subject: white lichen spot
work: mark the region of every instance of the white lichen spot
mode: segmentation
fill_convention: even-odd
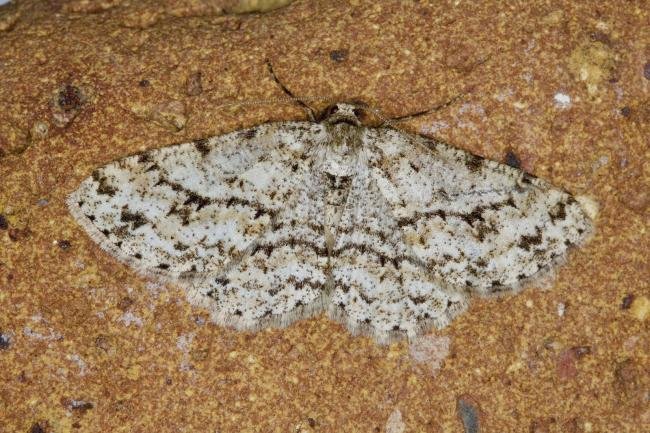
[[[52,328],[46,325],[46,320],[39,314],[35,314],[30,317],[31,321],[35,324],[24,326],[23,330],[23,334],[27,337],[35,340],[46,341],[58,341],[63,339],[63,335],[56,331]],[[45,331],[35,329],[35,327],[46,328]]]
[[[406,426],[402,419],[401,411],[397,408],[395,408],[389,417],[386,423],[385,429],[386,433],[404,433]]]
[[[123,323],[128,327],[132,325],[132,324],[137,326],[138,327],[142,327],[143,325],[143,320],[139,317],[135,315],[131,312],[127,311],[118,318],[118,321]]]
[[[189,351],[195,336],[195,332],[189,332],[191,333],[180,335],[177,339],[176,346],[183,354],[179,368],[180,371],[187,372],[192,370],[190,362]]]
[[[554,99],[556,107],[563,109],[569,108],[571,105],[571,98],[568,94],[560,92],[558,92],[554,95]]]
[[[495,99],[500,102],[503,102],[510,98],[514,95],[514,93],[513,89],[508,87],[499,91],[495,94],[494,95],[494,99]]]
[[[81,376],[85,376],[87,372],[87,365],[85,361],[77,354],[69,354],[68,356],[67,354],[67,359],[73,362],[78,366],[79,370],[79,375]]]
[[[434,121],[422,127],[420,131],[421,134],[431,136],[435,136],[440,131],[446,129],[450,127],[448,123],[443,121]]]
[[[560,301],[557,305],[557,314],[559,317],[563,317],[565,314],[566,307],[565,303],[561,302]]]
[[[435,375],[441,367],[443,362],[449,354],[450,350],[451,340],[449,336],[423,335],[412,340],[409,346],[409,353],[411,357],[415,362],[426,366],[430,374]]]

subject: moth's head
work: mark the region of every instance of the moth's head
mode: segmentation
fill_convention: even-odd
[[[330,105],[321,113],[318,120],[324,123],[331,124],[339,124],[343,123],[355,126],[360,126],[364,124],[368,116],[366,110],[367,104],[360,102],[341,102]]]

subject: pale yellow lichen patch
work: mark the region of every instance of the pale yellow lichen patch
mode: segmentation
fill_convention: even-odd
[[[264,12],[283,7],[293,2],[293,0],[237,0],[233,6],[226,7],[226,11],[230,13],[243,13]]]
[[[20,13],[18,11],[13,13],[5,14],[4,16],[0,16],[0,32],[7,31],[11,30],[15,25],[18,21],[20,17]]]
[[[141,372],[141,367],[137,364],[135,364],[130,366],[127,370],[127,377],[132,380],[136,380],[140,378]]]
[[[645,296],[640,296],[633,301],[630,307],[630,312],[633,317],[641,321],[645,321],[648,317],[650,312],[650,299]]]
[[[582,45],[574,49],[571,54],[568,61],[569,69],[576,79],[585,83],[590,96],[594,97],[599,91],[599,86],[603,83],[614,77],[618,57],[611,47],[599,41],[594,41]]]

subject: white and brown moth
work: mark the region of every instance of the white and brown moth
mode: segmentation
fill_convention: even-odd
[[[382,344],[403,336],[413,337],[433,326],[443,327],[467,307],[470,296],[513,292],[534,281],[565,259],[568,249],[583,242],[592,229],[592,221],[578,201],[568,193],[513,167],[484,159],[445,144],[388,127],[369,127],[362,124],[363,106],[341,103],[331,106],[318,122],[294,121],[271,123],[215,137],[148,151],[99,167],[67,199],[71,214],[103,249],[143,274],[184,287],[191,301],[208,309],[215,323],[248,330],[287,325],[296,320],[323,312],[346,325],[352,332],[369,334]]]

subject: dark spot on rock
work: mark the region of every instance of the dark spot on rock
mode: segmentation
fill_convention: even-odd
[[[150,166],[144,171],[146,172],[150,172],[154,171],[159,170],[160,166],[159,168],[158,164],[154,164]]]
[[[137,259],[142,259],[142,254],[138,253],[134,254],[133,257],[135,257]]]
[[[413,171],[417,172],[415,173],[419,172],[419,168],[412,162],[409,161],[409,164]]]
[[[143,79],[139,81],[138,85],[141,87],[145,88],[150,86],[150,81],[147,79]]]
[[[314,428],[317,424],[317,423],[313,418],[309,417],[310,418],[307,418],[308,425],[312,428]]]
[[[8,222],[5,216],[1,214],[0,215],[0,230],[7,230],[9,226]]]
[[[9,228],[8,230],[8,234],[9,238],[12,242],[16,242],[30,237],[32,233],[30,229],[28,228],[23,229],[13,228]]]
[[[550,433],[551,425],[554,425],[556,423],[556,419],[552,417],[547,418],[538,418],[534,420],[531,424],[529,430],[530,433]]]
[[[631,109],[629,106],[625,106],[620,109],[620,114],[624,117],[629,118],[631,114]]]
[[[263,209],[257,209],[255,214],[254,216],[254,220],[256,220],[258,219],[266,213]]]
[[[526,235],[522,236],[518,244],[518,247],[527,251],[530,251],[531,248],[542,243],[542,233],[540,228],[536,227],[536,235]]]
[[[70,84],[66,84],[59,92],[57,98],[57,104],[62,110],[67,111],[78,110],[83,104],[85,98],[79,88]]]
[[[136,302],[131,298],[127,296],[121,298],[119,302],[117,304],[117,308],[121,310],[122,311],[126,311]]]
[[[165,270],[169,269],[170,265],[166,263],[161,263],[157,265],[157,268],[164,270]]]
[[[46,421],[40,421],[35,423],[30,427],[29,433],[47,433],[47,430],[50,424]]]
[[[600,42],[607,45],[610,45],[611,43],[610,39],[608,35],[601,31],[596,31],[589,34],[589,36],[590,40],[594,42]]]
[[[521,161],[513,151],[509,150],[506,153],[505,158],[505,162],[508,166],[519,169],[521,168]]]
[[[76,411],[82,414],[89,410],[94,408],[93,403],[81,400],[71,399],[63,399],[62,403],[67,409],[72,411]]]
[[[650,62],[646,62],[644,66],[644,75],[645,79],[650,80]]]
[[[579,359],[587,355],[591,354],[591,347],[589,346],[575,346],[571,348],[576,358]]]
[[[517,279],[520,280],[526,279],[527,277],[526,275],[522,273],[523,274],[518,274]]]
[[[58,240],[57,243],[58,247],[65,251],[69,249],[70,249],[71,245],[70,241],[66,240]]]
[[[634,294],[628,294],[623,298],[620,309],[626,310],[630,308],[635,298]]]
[[[241,310],[238,309],[234,311],[234,315],[238,316],[242,316],[242,314],[243,314]]]
[[[457,398],[457,413],[463,425],[464,431],[466,433],[480,433],[480,410],[477,404],[471,396],[464,395]]]
[[[144,163],[151,162],[152,160],[151,155],[148,153],[143,153],[139,155],[137,161],[140,163]]]
[[[399,331],[400,329],[399,325],[394,325],[392,328],[393,331]]]
[[[336,49],[338,50],[334,50],[330,51],[329,56],[332,61],[337,62],[342,62],[347,59],[347,58],[349,54],[349,50],[347,49]]]
[[[524,173],[521,178],[521,183],[526,184],[531,184],[532,182],[533,176],[527,173]]]
[[[8,349],[11,344],[11,339],[8,334],[0,333],[0,350],[4,350]]]
[[[641,365],[639,365],[629,358],[617,363],[614,370],[615,386],[618,391],[629,396],[638,395],[641,397],[643,390],[642,380],[646,375]]]
[[[208,144],[208,140],[206,139],[199,139],[194,142],[195,146],[195,147],[201,154],[204,157],[208,155],[210,151],[210,149],[207,144]]]

